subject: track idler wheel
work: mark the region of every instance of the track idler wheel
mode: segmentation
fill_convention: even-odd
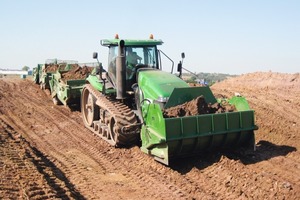
[[[82,92],[81,105],[81,110],[85,126],[90,127],[93,125],[93,121],[98,120],[99,120],[99,107],[95,104],[96,98],[90,92],[87,88],[84,88]]]

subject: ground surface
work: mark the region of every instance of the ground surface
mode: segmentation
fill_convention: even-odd
[[[253,153],[242,152],[216,153],[181,160],[168,167],[158,163],[135,147],[128,149],[116,149],[110,146],[84,128],[80,112],[66,107],[53,105],[51,98],[29,80],[6,78],[0,78],[0,199],[47,199],[51,198],[66,199],[300,199],[300,91],[300,74],[278,74],[269,72],[248,74],[233,78],[217,84],[212,87],[213,93],[231,96],[238,92],[247,98],[251,106],[256,112],[256,122],[260,129],[256,133],[257,152]]]

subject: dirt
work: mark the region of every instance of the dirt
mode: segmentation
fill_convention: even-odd
[[[59,64],[61,65],[55,64],[45,64],[45,70],[44,68],[45,72],[51,73],[56,72],[58,68],[62,69],[67,65],[65,64]]]
[[[198,83],[189,83],[188,82],[189,86],[194,87],[202,87],[206,86],[206,85]]]
[[[220,103],[216,103],[212,104],[206,102],[204,96],[200,96],[190,101],[180,105],[176,106],[163,110],[163,116],[166,118],[173,118],[187,116],[193,116],[206,114],[221,113],[228,112],[232,112],[236,110],[234,106],[233,105],[225,104],[221,105]]]
[[[59,69],[60,71],[64,71],[67,69],[65,69],[67,65],[67,64],[63,63],[59,64],[45,64],[45,72],[51,73],[55,72]],[[79,68],[81,67],[77,64],[69,64],[68,63],[68,67],[70,70],[75,68]]]
[[[83,66],[84,67],[77,66],[75,67],[70,70],[66,72],[62,73],[62,78],[64,81],[69,80],[76,80],[85,79],[88,75],[89,74],[90,74],[93,69],[93,67]]]
[[[268,72],[258,72],[239,76],[213,85],[212,89],[214,94],[231,97],[237,91],[248,100],[251,108],[255,110],[256,122],[260,129],[256,133],[256,151],[242,150],[231,152],[218,152],[206,153],[196,157],[180,159],[169,166],[164,166],[140,151],[138,147],[123,149],[114,148],[91,133],[84,126],[79,111],[62,106],[54,106],[50,97],[30,80],[24,80],[17,78],[1,78],[0,84],[0,199],[300,199],[300,134],[300,74],[283,74]]]

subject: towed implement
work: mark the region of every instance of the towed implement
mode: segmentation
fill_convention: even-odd
[[[33,75],[32,73],[33,77],[33,82],[37,84],[39,84],[40,80],[40,77],[42,72],[42,68],[43,64],[38,64],[36,68],[35,66],[33,69]]]
[[[54,104],[57,105],[62,103],[64,105],[76,104],[80,102],[80,98],[82,89],[85,84],[85,80],[89,73],[92,71],[93,67],[88,67],[84,65],[83,67],[77,64],[67,64],[64,69],[65,70],[58,70],[54,73],[52,74],[50,79],[49,82],[51,94],[53,101]]]
[[[38,65],[35,70],[35,73],[33,73],[33,77],[35,77],[35,80],[37,84],[39,84],[41,89],[46,90],[44,89],[49,89],[50,91],[50,83],[52,76],[56,71],[61,71],[70,69],[69,68],[69,64],[73,64],[77,63],[77,61],[67,60],[47,59],[44,65],[38,64]]]
[[[175,74],[162,71],[161,57],[166,55],[156,48],[164,42],[152,38],[145,40],[122,40],[117,37],[110,40],[101,40],[101,45],[109,48],[108,71],[104,70],[101,63],[87,78],[81,94],[81,109],[85,126],[112,145],[118,147],[131,145],[141,141],[141,150],[150,155],[160,162],[168,165],[172,159],[184,156],[188,156],[215,149],[231,148],[249,146],[254,146],[254,131],[257,127],[254,121],[254,111],[250,109],[246,100],[242,97],[235,97],[230,100],[222,100],[236,107],[235,111],[231,112],[200,114],[189,116],[168,117],[164,115],[164,110],[186,103],[201,96],[207,104],[216,104],[217,100],[212,93],[209,87],[191,87]],[[182,67],[180,62],[177,71],[181,74]],[[97,58],[97,53],[94,53],[94,58]]]

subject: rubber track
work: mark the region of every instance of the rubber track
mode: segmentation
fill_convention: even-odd
[[[117,132],[116,147],[135,145],[139,139],[139,130],[134,125],[132,129],[131,129],[129,133],[123,133],[122,131],[122,127],[126,127],[137,124],[137,120],[136,116],[132,110],[128,107],[119,101],[110,97],[102,95],[99,91],[95,90],[90,84],[86,84],[86,86],[85,86],[89,91],[96,99],[96,103],[100,108],[109,112],[111,116],[115,119],[115,123],[117,124],[117,128],[114,130]],[[95,134],[99,135],[104,139],[111,144],[109,140],[99,133],[95,126],[92,128],[87,127],[95,133]],[[99,121],[97,122],[103,126],[103,125],[104,124]]]

